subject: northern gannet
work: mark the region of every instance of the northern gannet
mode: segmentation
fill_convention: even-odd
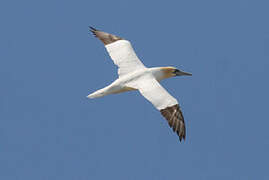
[[[173,97],[163,88],[159,82],[164,79],[176,76],[181,76],[185,75],[189,76],[193,75],[190,73],[184,72],[174,67],[157,67],[149,68],[145,67],[141,61],[140,61],[132,47],[131,43],[129,41],[115,35],[100,31],[92,27],[89,27],[91,32],[99,39],[104,43],[105,47],[114,63],[114,64],[118,66],[118,78],[114,82],[107,86],[88,95],[87,98],[93,98],[102,97],[106,95],[119,93],[133,90],[137,90],[160,111],[163,116],[165,117],[173,131],[177,133],[180,141],[186,137],[186,132],[184,120],[180,107],[177,100]]]

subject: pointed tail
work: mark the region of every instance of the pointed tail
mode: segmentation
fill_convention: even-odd
[[[101,97],[105,96],[105,94],[101,92],[98,91],[100,90],[96,91],[88,95],[87,98],[91,98],[89,99]]]
[[[100,89],[88,95],[87,98],[92,98],[90,99],[95,98],[102,97],[109,94],[107,91],[108,91],[108,87],[107,87]]]

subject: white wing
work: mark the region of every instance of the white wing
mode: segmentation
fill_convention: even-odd
[[[97,30],[91,27],[91,32],[104,43],[107,50],[114,63],[115,64],[119,67],[118,71],[118,75],[121,76],[139,69],[142,69],[146,67],[143,64],[136,55],[135,51],[134,51],[130,42],[119,37],[108,33]]]
[[[129,84],[127,85],[129,86],[138,89],[142,95],[154,105],[161,113],[166,119],[173,130],[175,132],[178,134],[180,140],[185,139],[186,133],[184,118],[181,111],[177,100],[168,93],[159,83],[154,77],[149,75],[139,79],[136,81]]]
[[[119,67],[118,72],[119,76],[122,76],[133,71],[140,69],[145,68],[145,67],[142,63],[138,58],[135,53],[132,47],[130,42],[126,40],[119,40],[111,44],[109,44],[105,46],[110,56],[116,65]]]

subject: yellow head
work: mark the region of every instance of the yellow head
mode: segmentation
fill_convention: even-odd
[[[174,67],[162,67],[161,69],[163,73],[163,77],[164,75],[163,79],[164,79],[176,76],[185,76],[183,75],[188,76],[192,76],[192,74],[190,73],[185,72],[178,69]]]

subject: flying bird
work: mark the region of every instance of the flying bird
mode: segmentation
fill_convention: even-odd
[[[178,101],[172,96],[163,88],[159,82],[164,79],[176,76],[191,76],[192,74],[180,70],[174,67],[156,67],[148,68],[140,61],[132,47],[131,43],[127,40],[115,35],[103,32],[92,27],[89,27],[91,32],[99,39],[104,43],[105,47],[114,63],[114,64],[118,66],[118,79],[117,79],[109,85],[88,95],[87,98],[93,98],[102,97],[106,95],[120,93],[133,90],[137,90],[149,101],[158,109],[168,122],[169,125],[178,136],[180,141],[186,137],[186,131],[184,119],[182,112],[179,105]]]

